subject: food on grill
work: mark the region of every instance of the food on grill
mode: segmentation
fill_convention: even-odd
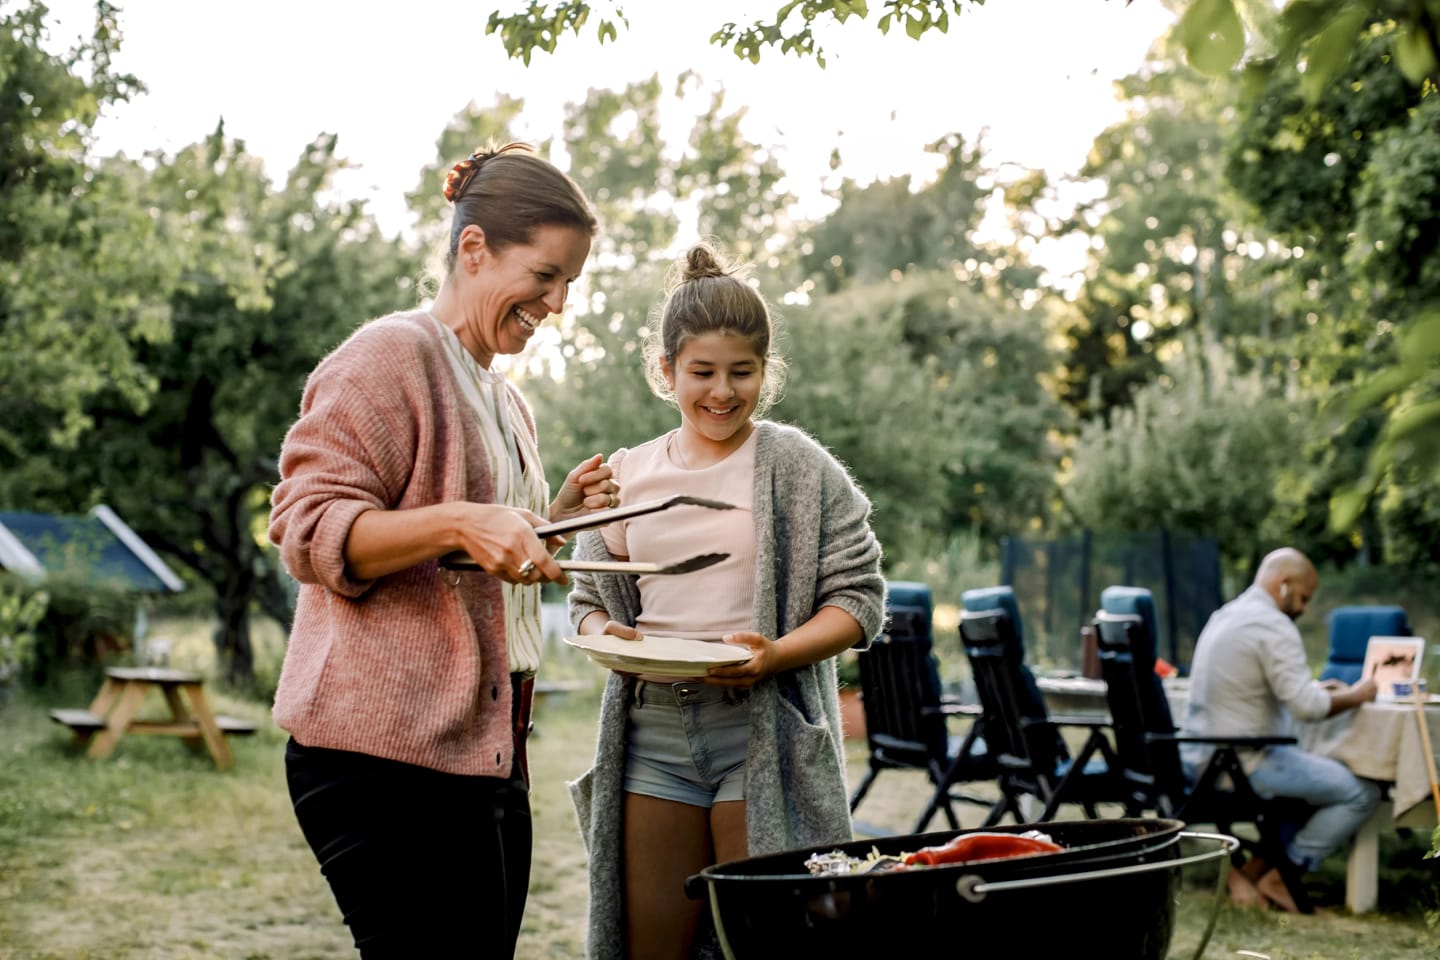
[[[1066,849],[1041,832],[1032,830],[1021,833],[991,832],[980,831],[960,834],[946,843],[895,856],[880,854],[874,847],[865,859],[853,857],[839,850],[813,854],[805,860],[805,865],[810,874],[818,876],[833,876],[886,871],[943,864],[972,862],[1056,852]]]
[[[996,832],[977,832],[962,834],[943,845],[927,847],[901,857],[907,866],[984,861],[1060,851],[1064,849],[1045,835],[1034,831],[1019,834]]]

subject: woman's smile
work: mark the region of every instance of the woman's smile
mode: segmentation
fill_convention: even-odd
[[[527,312],[524,307],[518,305],[513,308],[512,313],[523,327],[529,331],[532,332],[540,326],[544,318]]]

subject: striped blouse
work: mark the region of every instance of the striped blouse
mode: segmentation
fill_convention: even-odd
[[[526,429],[514,429],[512,424],[523,421],[516,400],[501,376],[481,367],[452,331],[431,314],[445,344],[447,358],[463,395],[474,409],[495,485],[497,503],[529,510],[543,517],[548,513],[549,492],[536,441]],[[539,668],[543,644],[541,624],[541,584],[504,584],[504,592],[508,659],[510,671],[532,674]]]

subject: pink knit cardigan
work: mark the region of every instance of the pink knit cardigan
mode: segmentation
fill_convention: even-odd
[[[433,322],[424,312],[383,317],[362,327],[317,366],[306,383],[299,417],[286,436],[280,458],[280,482],[273,491],[269,533],[288,571],[301,585],[274,706],[274,721],[303,745],[360,752],[458,774],[506,776],[512,763],[511,701],[500,581],[479,572],[461,574],[456,586],[434,560],[373,581],[356,581],[346,571],[343,551],[352,523],[364,510],[409,508],[461,500],[493,502],[492,480],[473,414],[458,391]],[[527,428],[534,432],[533,417],[521,399]]]

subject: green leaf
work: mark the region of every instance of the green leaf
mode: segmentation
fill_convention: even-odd
[[[1414,380],[1413,374],[1403,368],[1391,367],[1378,374],[1362,386],[1356,388],[1345,405],[1352,415],[1361,415],[1383,401],[1408,387]]]
[[[1368,13],[1364,7],[1352,6],[1339,12],[1306,48],[1305,71],[1301,84],[1303,93],[1310,103],[1316,102],[1332,80],[1342,72],[1348,64],[1360,31],[1367,21]]]
[[[907,19],[906,30],[908,35],[913,39],[917,40],[925,33],[926,24],[925,20],[918,16],[914,15],[910,15]]]
[[[1332,533],[1342,534],[1350,531],[1363,511],[1371,496],[1371,487],[1367,485],[1353,487],[1335,495],[1330,502],[1329,527]]]
[[[1406,361],[1417,365],[1428,366],[1440,357],[1440,309],[1436,309],[1414,322],[1405,335],[1400,348],[1401,355]]]
[[[1404,440],[1416,434],[1428,435],[1431,431],[1440,430],[1440,400],[1432,400],[1414,406],[1392,417],[1386,427],[1387,440],[1396,441]]]
[[[1324,23],[1334,12],[1335,0],[1291,0],[1280,16],[1281,27],[1279,45],[1279,57],[1284,60],[1293,60],[1303,45],[1320,31]]]
[[[1234,8],[1232,0],[1194,0],[1182,16],[1176,27],[1190,65],[1201,72],[1212,75],[1223,75],[1236,65],[1243,54],[1245,46],[1244,28]]]
[[[1260,101],[1274,76],[1276,63],[1272,58],[1266,60],[1252,60],[1245,65],[1240,76],[1240,87],[1242,96],[1245,101],[1253,103]]]
[[[1426,34],[1415,23],[1401,29],[1395,41],[1394,51],[1396,62],[1402,73],[1414,84],[1421,84],[1425,78],[1436,73],[1440,66],[1436,63],[1435,53]]]

